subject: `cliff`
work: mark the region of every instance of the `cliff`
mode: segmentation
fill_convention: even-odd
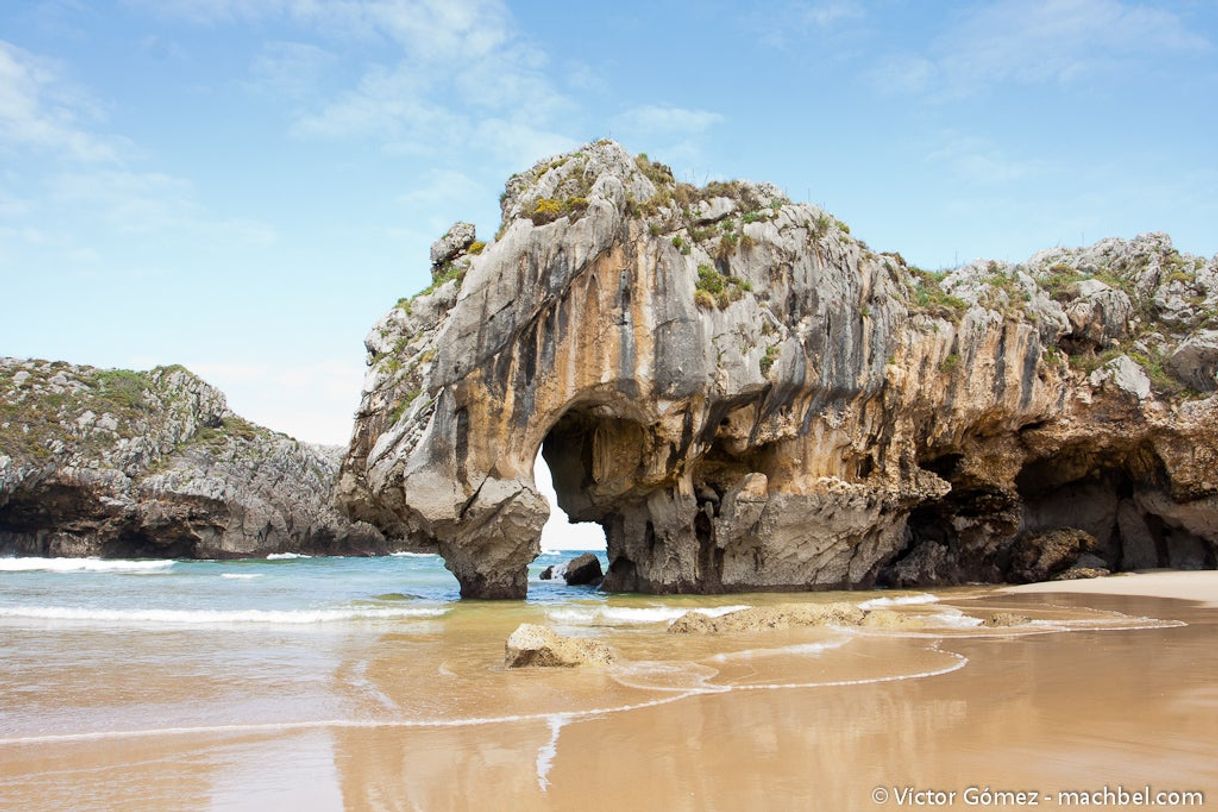
[[[533,483],[533,462],[539,446],[553,474],[560,505],[572,519],[603,525],[611,564],[603,588],[658,593],[1021,580],[1079,564],[1089,571],[1154,566],[1214,566],[1218,527],[1218,381],[1218,261],[1181,255],[1162,234],[1039,253],[1024,263],[976,262],[941,274],[922,271],[853,237],[845,224],[814,206],[792,203],[770,184],[715,183],[699,188],[675,181],[668,168],[602,140],[511,177],[501,199],[503,227],[487,246],[461,223],[432,248],[434,285],[391,309],[366,338],[369,367],[354,432],[338,483],[338,499],[349,515],[438,548],[468,597],[520,597],[548,509]],[[1056,556],[1054,530],[1082,533]]]
[[[223,394],[182,367],[159,367],[148,372],[98,369],[59,362],[0,358],[0,553],[47,556],[124,556],[230,558],[289,551],[322,554],[389,552],[390,545],[377,529],[347,520],[333,506],[332,492],[341,454],[340,450],[308,445],[243,420],[228,409]]]

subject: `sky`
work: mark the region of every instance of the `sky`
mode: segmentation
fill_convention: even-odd
[[[1042,248],[1166,230],[1181,250],[1211,256],[1218,246],[1218,3],[1103,0],[990,0],[973,3],[837,0],[556,3],[484,0],[5,0],[0,18],[0,354],[139,368],[181,362],[224,390],[237,413],[310,442],[346,443],[364,369],[363,335],[394,302],[428,284],[428,245],[458,218],[475,222],[482,237],[495,233],[502,182],[539,159],[606,135],[668,164],[686,181],[739,177],[775,182],[793,199],[824,205],[872,246],[934,269],[984,257],[1018,262]]]

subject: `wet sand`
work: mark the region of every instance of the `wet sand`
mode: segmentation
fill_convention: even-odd
[[[977,589],[940,591],[940,603],[896,606],[895,611],[939,618],[933,628],[911,631],[811,629],[724,636],[668,635],[663,622],[614,625],[596,608],[556,615],[532,606],[463,604],[443,619],[315,630],[101,630],[61,625],[4,631],[4,677],[0,692],[0,808],[27,809],[616,809],[896,809],[871,798],[876,787],[1035,789],[1041,792],[1123,786],[1205,791],[1209,809],[1218,798],[1218,609],[1157,596],[1169,588],[1149,575],[1128,577],[1143,594],[1100,594],[1076,581],[1040,591]],[[505,671],[501,666],[503,639],[524,620],[557,623],[565,633],[595,634],[619,649],[624,665],[610,669]],[[609,606],[637,613],[655,608],[874,597],[858,592],[847,596],[734,596],[728,599],[614,599]],[[1001,610],[1025,614],[1039,623],[1008,629],[969,628],[956,620]],[[1214,595],[1218,572],[1182,577],[1170,594]]]

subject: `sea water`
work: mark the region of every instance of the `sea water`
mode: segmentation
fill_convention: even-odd
[[[134,623],[307,623],[363,619],[439,615],[459,599],[458,584],[438,555],[403,553],[379,557],[312,557],[288,553],[261,559],[225,560],[106,560],[90,558],[0,558],[0,619],[57,620],[111,624]],[[584,602],[604,597],[591,587],[568,587],[563,580],[541,580],[540,572],[586,551],[543,552],[529,567],[529,603],[558,604],[577,599]],[[603,551],[597,551],[603,568],[608,566]]]

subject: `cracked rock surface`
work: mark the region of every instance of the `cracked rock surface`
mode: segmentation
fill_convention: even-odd
[[[521,598],[548,508],[533,482],[533,462],[539,447],[551,469],[560,505],[572,519],[604,527],[610,564],[602,589],[661,593],[798,589],[1024,579],[1027,567],[1011,562],[1017,544],[1066,528],[1088,534],[1102,568],[1214,566],[1218,532],[1218,440],[1216,434],[1218,260],[1183,255],[1161,234],[1044,251],[1019,264],[983,260],[935,274],[868,247],[833,216],[814,206],[790,202],[771,184],[713,182],[700,188],[675,181],[668,168],[602,140],[540,163],[506,182],[499,235],[476,253],[454,249],[430,289],[391,308],[366,338],[369,369],[337,492],[347,515],[440,551],[468,597]]]

